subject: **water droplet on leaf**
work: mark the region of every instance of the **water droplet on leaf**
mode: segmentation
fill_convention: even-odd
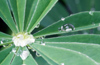
[[[38,57],[42,56],[36,52],[36,56]]]
[[[45,42],[43,41],[41,41],[41,45],[44,45],[45,47]]]
[[[64,21],[66,19],[62,17],[61,20]]]
[[[23,51],[20,55],[21,59],[24,60],[29,56],[29,52],[27,51]]]
[[[59,28],[59,31],[64,31],[68,32],[76,29],[75,28],[72,24],[66,24],[62,26]]]
[[[15,55],[16,53],[16,49],[14,48],[13,47],[12,51]]]
[[[93,15],[94,11],[90,11],[89,14],[92,15]]]
[[[40,24],[39,22],[36,27],[35,25],[35,28],[39,28]]]

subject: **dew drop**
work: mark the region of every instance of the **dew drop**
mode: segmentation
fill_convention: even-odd
[[[85,31],[84,33],[83,31],[83,34],[87,34],[89,33]]]
[[[76,29],[75,28],[72,24],[66,24],[62,26],[59,28],[59,31],[64,31],[68,32]]]
[[[32,49],[32,48],[28,46],[28,49]]]
[[[1,44],[5,43],[2,41],[4,40],[0,41]],[[4,44],[3,47],[6,47]]]
[[[61,20],[64,21],[66,19],[62,17]]]
[[[24,60],[29,56],[29,52],[27,51],[23,51],[20,55],[21,59]]]
[[[90,11],[89,14],[92,15],[93,15],[94,11]]]
[[[36,51],[34,49],[30,49],[34,52]]]
[[[27,64],[23,64],[21,65],[25,65]]]
[[[97,27],[97,30],[100,31],[100,27]]]
[[[14,48],[13,47],[12,51],[15,55],[16,53],[16,49]]]
[[[36,52],[36,56],[38,57],[42,56],[40,54]]]
[[[64,63],[61,63],[61,65],[64,65]]]
[[[39,28],[40,24],[39,22],[36,27],[35,25],[35,28]]]
[[[3,41],[1,41],[0,40],[1,44],[3,44]]]
[[[44,45],[45,47],[45,42],[43,41],[41,41],[41,45]]]

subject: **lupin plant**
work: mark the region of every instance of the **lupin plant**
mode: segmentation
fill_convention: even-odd
[[[56,0],[0,0],[0,16],[8,26],[11,29],[12,33],[11,35],[1,32],[0,33],[0,46],[4,46],[0,49],[0,65],[100,65],[100,52],[99,54],[100,48],[100,44],[99,46],[100,40],[100,35],[94,34],[81,34],[68,36],[64,36],[49,38],[44,38],[44,36],[48,36],[50,35],[66,33],[73,32],[95,28],[100,27],[100,12],[94,11],[81,12],[81,13],[74,14],[65,18],[62,17],[58,22],[56,22],[49,26],[33,34],[32,35],[32,30],[33,32],[36,27],[37,29],[40,22],[46,15],[51,9],[55,4],[58,1]]]

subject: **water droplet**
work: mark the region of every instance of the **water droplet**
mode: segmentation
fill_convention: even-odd
[[[100,27],[97,27],[97,30],[100,31]]]
[[[34,49],[30,49],[34,52],[36,51]]]
[[[93,15],[94,11],[90,11],[89,14],[92,15]]]
[[[32,49],[32,48],[28,46],[28,49]]]
[[[39,22],[36,27],[35,25],[35,28],[39,28],[40,24]]]
[[[84,33],[83,31],[83,34],[87,34],[89,33],[85,31]]]
[[[1,41],[0,40],[1,44],[3,44],[3,41]]]
[[[23,64],[21,65],[25,65],[27,64]]]
[[[64,65],[64,63],[61,63],[61,65]]]
[[[42,56],[36,52],[36,56],[38,57]]]
[[[59,31],[65,31],[69,32],[70,31],[75,30],[75,27],[71,24],[66,24],[62,26],[59,28]]]
[[[94,25],[95,25],[95,23],[91,23]]]
[[[13,47],[12,51],[15,55],[16,52],[16,49],[14,48]]]
[[[61,20],[64,21],[66,19],[62,17]]]
[[[5,43],[2,41],[4,40],[0,41],[1,44]],[[3,47],[6,47],[4,44]]]
[[[44,45],[45,47],[45,42],[43,41],[41,41],[41,45]]]
[[[100,22],[99,25],[100,27]]]
[[[29,52],[27,51],[23,51],[20,55],[21,59],[24,60],[29,56]]]

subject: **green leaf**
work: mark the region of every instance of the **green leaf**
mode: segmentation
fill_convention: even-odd
[[[2,32],[0,32],[0,38],[10,38],[11,40],[12,36],[7,34],[6,34]]]
[[[67,5],[73,14],[74,13],[75,13],[83,11],[90,11],[92,7],[93,4],[92,3],[93,0],[64,0],[64,1]]]
[[[47,26],[55,22],[64,17],[68,16],[70,14],[66,11],[66,7],[65,9],[61,3],[57,2],[53,8],[51,10],[45,17],[41,22],[41,25],[46,27]]]
[[[15,20],[19,30],[21,33],[24,29],[24,24],[25,14],[26,4],[26,0],[23,1],[19,0],[10,0],[11,5],[14,17],[15,17]]]
[[[29,56],[24,60],[22,60],[20,56],[15,55],[13,60],[12,61],[11,65],[21,65],[23,64],[30,65],[28,64],[37,65],[36,61],[34,59],[29,52]],[[21,50],[21,47],[19,47],[17,53],[15,54],[19,54]],[[27,51],[29,50],[25,47],[24,46],[23,51],[26,50],[24,51],[28,50]],[[21,51],[21,53],[22,53],[22,52]]]
[[[32,20],[28,26],[26,31],[30,33],[31,31],[32,33],[32,31],[35,27],[44,17],[50,10],[54,5],[57,1],[58,0],[39,0],[36,10],[36,11],[32,19]],[[41,8],[41,6],[42,6],[42,7]]]
[[[100,20],[100,12],[95,12],[89,11],[91,12],[85,12],[72,15],[73,16],[66,17],[64,21],[61,20],[53,24],[38,32],[33,35],[33,36],[37,37],[44,36],[48,35],[57,34],[65,33],[78,31],[83,30],[94,28],[99,27],[100,25],[99,26]],[[75,28],[75,30],[69,31],[59,31],[59,28],[62,28],[60,27],[66,24],[72,24]]]
[[[59,65],[47,56],[44,54],[40,52],[42,51],[40,51],[35,48],[36,52],[38,52],[47,62],[51,65]],[[44,64],[43,63],[43,65],[44,65]]]
[[[97,65],[97,62],[93,60],[89,57],[86,56],[88,55],[83,54],[73,50],[62,48],[58,47],[46,46],[45,44],[45,46],[37,44],[36,44],[32,45],[32,46],[40,51],[51,59],[57,63],[61,65],[62,64],[64,63],[66,65]],[[70,59],[69,60],[69,58],[70,58]],[[79,63],[79,61],[80,61],[80,62]]]
[[[10,47],[9,47],[1,51],[0,52],[0,65],[3,61],[4,63],[5,58],[7,58],[9,54],[10,55],[11,55],[10,52],[12,50],[13,46],[12,46]],[[10,59],[10,58],[9,57],[9,59]],[[7,64],[6,63],[6,65],[7,65]]]
[[[50,65],[41,57],[36,57],[35,59],[38,64],[39,65]]]
[[[100,45],[91,43],[90,44],[86,43],[79,43],[75,42],[77,43],[73,42],[75,43],[69,42],[62,43],[64,42],[61,43],[57,42],[52,43],[54,42],[47,42],[46,45],[57,47],[59,47],[69,49],[80,52],[81,53],[86,55],[98,63],[100,63],[100,57],[99,59],[100,53],[99,54],[100,50]]]
[[[8,5],[7,0],[0,0],[0,7],[1,5],[0,10],[0,16],[9,27],[14,33],[17,33],[18,32],[15,24],[11,15],[10,10]]]
[[[58,43],[63,42],[74,42],[87,43],[91,43],[100,44],[100,35],[92,34],[82,34],[78,35],[74,35],[68,36],[64,36],[52,38],[43,39],[44,42],[60,42]],[[36,40],[39,41],[41,41],[41,39]]]
[[[32,21],[34,14],[35,14],[38,2],[38,0],[28,0],[26,4],[26,8],[25,17],[25,22],[24,25],[25,23],[24,29],[25,27],[24,31],[25,29],[26,31],[28,24],[29,26]]]

